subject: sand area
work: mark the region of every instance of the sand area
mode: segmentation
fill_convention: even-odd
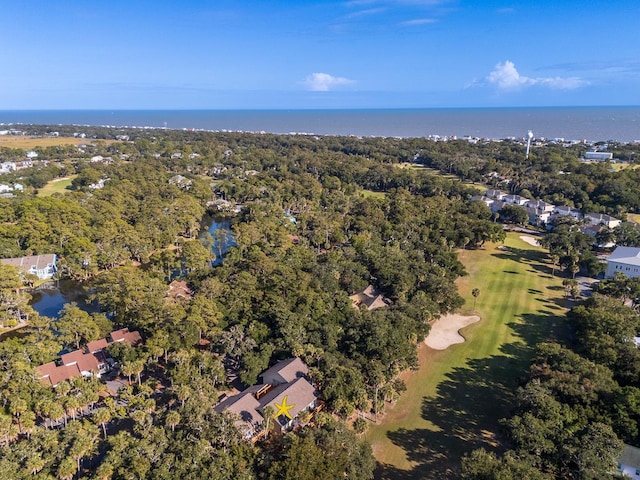
[[[437,350],[444,350],[454,344],[463,343],[466,339],[458,332],[463,328],[479,321],[480,317],[476,315],[470,316],[465,316],[457,314],[448,314],[441,317],[431,325],[431,329],[425,340],[425,344],[431,348]]]
[[[522,235],[524,236],[520,236],[520,239],[529,244],[533,246],[539,246],[538,240],[535,238],[530,236]]]

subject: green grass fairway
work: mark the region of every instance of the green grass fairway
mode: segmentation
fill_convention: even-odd
[[[49,196],[55,193],[62,193],[68,190],[71,185],[72,181],[77,175],[72,176],[63,178],[58,178],[48,182],[45,186],[38,190],[38,196]]]
[[[378,199],[385,198],[386,194],[385,192],[380,192],[365,189],[364,191],[363,189],[361,194],[363,198],[373,198]]]
[[[470,315],[473,305],[472,288],[480,288],[476,311],[482,320],[461,331],[467,341],[437,352],[421,344],[419,351],[420,369],[404,374],[407,390],[378,425],[372,425],[367,435],[379,463],[376,478],[386,480],[459,478],[460,458],[479,446],[500,452],[504,438],[498,420],[510,415],[510,403],[518,383],[526,374],[534,344],[565,334],[564,314],[566,310],[560,278],[552,278],[550,265],[545,252],[522,241],[516,233],[509,233],[504,245],[486,245],[486,249],[460,252],[460,258],[470,274],[459,281],[459,290],[467,302],[461,313]]]

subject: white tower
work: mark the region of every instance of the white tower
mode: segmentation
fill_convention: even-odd
[[[526,155],[526,159],[530,158],[529,157],[530,147],[531,141],[533,137],[533,133],[530,129],[528,132],[527,138],[528,136],[527,142]]]

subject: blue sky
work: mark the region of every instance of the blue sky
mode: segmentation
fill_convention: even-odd
[[[0,8],[1,71],[0,76],[0,109],[48,109],[345,108],[447,107],[603,105],[640,105],[640,0],[419,0],[271,1],[130,0],[86,1],[25,0],[6,2]]]

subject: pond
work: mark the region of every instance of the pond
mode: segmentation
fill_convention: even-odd
[[[97,305],[89,303],[86,293],[83,289],[81,283],[71,280],[59,280],[45,283],[30,292],[32,296],[31,305],[40,315],[58,319],[59,313],[67,303],[76,302],[80,308],[91,313],[101,311]]]
[[[216,257],[213,263],[214,266],[220,264],[229,248],[235,246],[236,244],[234,237],[230,228],[231,223],[231,219],[212,216],[206,216],[203,221],[203,231],[206,227],[206,231],[213,237],[213,242],[212,250]]]
[[[101,311],[98,306],[89,302],[87,295],[82,287],[82,283],[71,280],[60,280],[46,283],[31,291],[32,296],[31,305],[40,315],[58,319],[60,312],[67,303],[76,302],[81,309],[91,313]],[[230,247],[235,246],[236,242],[230,229],[231,219],[207,216],[203,220],[203,231],[210,233],[213,239],[212,249],[216,257],[213,266],[221,263],[224,255]]]

